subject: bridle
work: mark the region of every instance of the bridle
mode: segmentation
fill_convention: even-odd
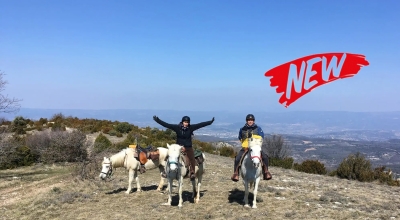
[[[253,156],[252,157],[251,152],[253,152],[253,149],[250,148],[249,151],[250,149],[250,157],[253,162],[253,163],[255,166],[254,161],[253,159],[258,158],[261,164],[262,160],[261,155],[261,149],[260,151],[260,155]]]
[[[107,163],[103,163],[103,166],[105,164],[109,164],[109,168],[107,172],[106,173],[102,171],[101,173],[106,175],[106,178],[111,178],[111,177],[113,173],[111,172],[113,172],[112,163],[110,159],[108,160],[111,162]]]
[[[176,161],[170,161],[170,158],[169,155],[167,161],[168,173],[171,173],[170,165],[173,164],[175,164],[177,167],[177,172],[176,179],[179,180],[179,178],[181,170],[181,164],[179,163],[180,159],[180,157],[179,155],[176,159]]]

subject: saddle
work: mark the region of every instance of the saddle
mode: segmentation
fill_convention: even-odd
[[[141,165],[143,165],[150,159],[154,161],[158,160],[159,158],[159,151],[157,150],[153,150],[153,147],[151,146],[144,148],[138,145],[139,146],[134,147],[135,149],[135,158],[136,158],[140,161]]]
[[[187,178],[189,176],[190,168],[190,163],[189,158],[185,151],[185,150],[184,146],[181,151],[181,157],[183,160],[185,164],[186,170],[187,170],[185,175],[184,178]],[[198,166],[204,162],[204,157],[203,159],[202,153],[201,151],[196,149],[194,153],[195,159],[195,166]]]

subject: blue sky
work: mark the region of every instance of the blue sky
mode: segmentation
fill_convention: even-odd
[[[350,111],[400,111],[399,89],[400,25],[399,1],[240,1],[236,0],[170,1],[153,0],[145,1],[122,0],[116,1],[56,1],[0,0],[0,70],[6,74],[5,78],[9,83],[3,92],[10,96],[23,99],[22,108],[94,109],[246,110],[251,109],[270,111],[310,110],[315,111],[341,110]],[[308,55],[329,52],[345,52],[364,54],[371,65],[362,68],[354,77],[333,82],[317,88],[299,99],[286,109],[278,101],[281,94],[277,94],[264,73],[268,70],[289,61]]]

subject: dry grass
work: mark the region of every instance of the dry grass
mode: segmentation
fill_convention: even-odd
[[[167,194],[156,192],[156,186],[159,180],[158,170],[150,170],[139,176],[144,192],[136,193],[136,187],[130,195],[125,194],[128,179],[127,172],[123,168],[117,169],[111,181],[89,180],[81,181],[72,175],[71,166],[36,166],[0,171],[1,219],[156,219],[396,219],[400,218],[400,188],[380,185],[373,183],[365,183],[343,180],[333,177],[314,175],[274,167],[270,168],[274,178],[269,181],[261,181],[258,196],[258,209],[247,209],[243,207],[242,200],[244,195],[242,182],[235,183],[230,180],[233,163],[233,159],[207,154],[207,169],[202,183],[200,203],[195,205],[191,196],[191,185],[187,179],[184,183],[184,201],[182,210],[177,207],[178,201],[177,191],[175,187],[172,207],[160,205],[167,201]]]

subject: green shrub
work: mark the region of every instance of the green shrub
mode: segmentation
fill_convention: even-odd
[[[223,146],[219,148],[220,156],[231,157],[233,157],[231,158],[235,157],[235,152],[233,148],[228,146]]]
[[[121,133],[128,133],[132,130],[132,126],[129,123],[125,122],[121,122],[123,123],[119,123],[116,127],[115,130]]]
[[[293,167],[293,169],[297,170],[298,171],[307,173],[324,175],[327,174],[327,169],[326,171],[325,165],[317,160],[306,160],[301,163],[302,164],[295,163]]]
[[[386,168],[385,166],[381,166],[374,169],[374,179],[378,180],[380,183],[389,185],[390,186],[400,186],[400,182],[394,179],[394,178],[390,169],[389,170],[385,170]]]
[[[292,169],[293,165],[294,159],[290,157],[287,157],[283,159],[277,158],[269,158],[269,165],[272,166],[281,167],[285,169]]]
[[[337,175],[341,178],[345,178],[351,180],[357,180],[362,182],[366,182],[373,181],[374,179],[374,173],[371,167],[371,162],[364,157],[360,152],[355,153],[357,154],[351,154],[341,162],[337,170]]]
[[[111,130],[107,133],[111,136],[116,136],[118,132],[115,130],[113,129]]]
[[[101,132],[95,140],[94,145],[94,151],[96,152],[100,152],[111,147],[112,145],[111,141],[105,136],[104,136]]]
[[[25,129],[27,126],[27,120],[22,117],[23,116],[17,116],[13,121],[11,127],[12,132],[15,132],[17,134],[26,134]]]

